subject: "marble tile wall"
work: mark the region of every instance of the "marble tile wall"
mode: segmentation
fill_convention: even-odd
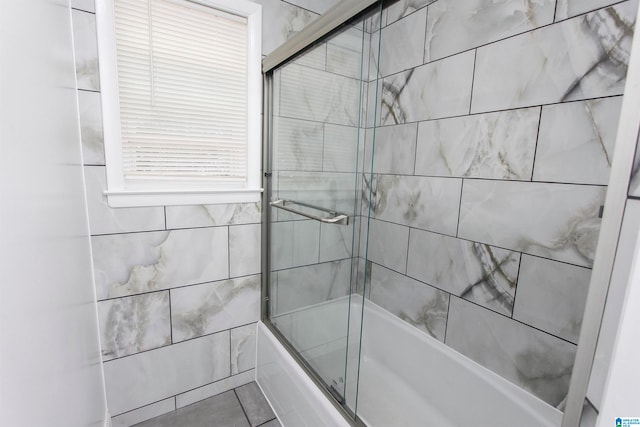
[[[103,358],[109,410],[117,426],[131,425],[233,388],[254,380],[255,352],[255,325],[260,315],[261,203],[196,206],[177,206],[111,209],[102,193],[106,188],[106,180],[94,0],[72,0],[72,11],[83,157],[92,243]],[[263,33],[263,55],[267,54],[333,4],[334,0],[308,1],[255,0],[263,6]],[[323,171],[323,163],[314,168],[315,155],[308,145],[286,157],[287,169]],[[332,254],[338,252],[341,237],[323,233],[323,259],[333,261]],[[326,162],[326,170],[341,171],[340,157]],[[320,140],[324,133],[344,134],[340,127],[327,129],[320,125]],[[313,141],[314,129],[297,129],[309,141]],[[317,157],[322,158],[322,144]]]
[[[361,236],[356,290],[400,318],[561,409],[568,388],[600,227],[600,217],[610,170],[638,0],[542,0],[524,3],[517,0],[400,0],[382,10],[382,49],[379,57],[371,52],[369,98],[380,88],[376,115],[369,113],[364,164],[374,169],[362,175]],[[637,185],[631,184],[630,195],[640,195]]]

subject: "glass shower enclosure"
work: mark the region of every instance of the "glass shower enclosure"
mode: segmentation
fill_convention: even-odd
[[[363,298],[364,264],[359,248],[366,247],[366,221],[362,221],[362,177],[371,169],[371,159],[365,160],[366,128],[375,113],[377,86],[369,74],[369,58],[378,54],[380,15],[375,5],[371,11],[343,25],[321,41],[268,72],[266,77],[265,130],[271,143],[265,148],[265,169],[267,256],[264,315],[281,339],[309,372],[352,418],[356,412],[357,381],[362,312],[354,312],[352,299]]]

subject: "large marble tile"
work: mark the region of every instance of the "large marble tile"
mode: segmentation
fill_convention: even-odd
[[[474,52],[471,51],[422,66],[384,78],[382,86],[381,101],[381,124],[397,124],[467,114],[469,111],[474,63]]]
[[[572,17],[604,7],[605,7],[618,2],[618,0],[557,0],[556,15],[555,20],[557,21],[566,19]]]
[[[111,418],[111,427],[129,427],[175,410],[176,409],[175,402],[175,398],[172,397],[125,413]]]
[[[427,63],[453,54],[552,23],[555,9],[555,0],[540,0],[532,2],[524,2],[520,0],[470,0],[462,2],[456,1],[438,1],[428,7],[427,31],[424,55]]]
[[[400,0],[389,5],[386,9],[386,25],[391,24],[401,18],[413,13],[423,7],[429,4],[434,2],[436,0]]]
[[[108,205],[106,196],[102,193],[107,189],[107,181],[105,167],[99,166],[84,166],[87,202],[89,216],[90,230],[92,235],[108,234],[141,231],[165,230],[165,216],[163,207],[112,208]]]
[[[539,181],[544,181],[606,185],[608,181],[614,149],[622,97],[600,99],[567,103],[542,107],[542,111],[533,179]]]
[[[463,300],[451,297],[447,329],[446,344],[482,365],[520,386],[556,408],[566,398],[576,350],[576,346]]]
[[[462,180],[450,178],[403,176],[396,175],[378,175],[375,184],[372,202],[372,212],[375,218],[395,223],[451,235],[456,235],[457,218]]]
[[[414,172],[414,166],[416,155],[417,122],[409,124],[379,127],[375,131],[375,142],[369,143],[363,171],[364,170],[369,170],[371,163],[371,151],[373,150],[373,173],[412,175]]]
[[[297,56],[293,61],[297,64],[302,65],[320,70],[326,70],[327,50],[326,43],[322,43],[313,47],[312,49],[305,51]],[[277,74],[277,70],[274,74],[275,78]],[[274,93],[279,93],[279,91],[274,91]]]
[[[357,165],[357,158],[359,151],[359,136],[362,131],[355,127],[333,125],[329,124],[325,124],[324,129],[324,141],[322,161],[322,170],[329,172],[348,172],[355,173]]]
[[[355,126],[359,124],[359,108],[360,86],[359,80],[291,63],[285,66],[281,72],[279,106],[280,116],[329,123]]]
[[[439,340],[444,341],[449,300],[449,294],[373,263],[371,270],[371,301],[384,308],[401,319]]]
[[[318,263],[319,262],[320,222],[313,220],[305,220],[303,221],[289,221],[272,223],[271,228],[271,240],[270,244],[271,258],[271,270],[277,270]]]
[[[102,121],[101,98],[101,94],[97,92],[79,90],[78,95],[79,111],[81,132],[82,148],[83,164],[88,165],[105,165],[105,159]]]
[[[255,368],[256,348],[256,323],[251,324],[232,329],[230,332],[231,336],[231,374],[235,375],[242,372],[248,371]]]
[[[98,316],[101,338],[102,356],[104,361],[171,344],[171,335],[169,297],[169,291],[152,293],[103,301],[98,302]]]
[[[75,60],[77,83],[79,89],[91,90],[96,91],[100,90],[98,63],[98,56],[95,15],[94,14],[78,10],[72,10],[72,18]]]
[[[605,188],[579,185],[514,182],[510,181],[495,181],[469,180],[464,183],[462,197],[458,237],[584,266],[591,266],[595,253],[601,221],[598,217],[600,208],[604,204]]]
[[[216,334],[106,362],[103,365],[109,411],[113,414],[120,414],[167,398],[207,384],[229,376],[230,372],[229,359],[229,331]]]
[[[586,268],[571,265],[523,254],[518,283],[518,291],[513,316],[516,319],[542,330],[574,343],[578,342],[589,285],[591,270]]]
[[[419,175],[465,177],[501,179],[531,180],[540,112],[539,108],[524,109],[423,122],[419,123],[415,173]]]
[[[230,376],[221,380],[194,389],[177,395],[175,398],[177,408],[181,408],[200,401],[209,397],[214,396],[248,383],[255,380],[255,370],[254,369]]]
[[[257,274],[261,272],[261,224],[234,225],[229,227],[229,273],[231,278],[253,274]]]
[[[279,271],[277,281],[277,306],[274,314],[284,313],[293,310],[341,297],[349,294],[350,290],[351,264],[352,260],[335,261]]]
[[[320,171],[323,169],[323,124],[321,123],[278,117],[274,117],[273,124],[274,143],[273,147],[273,170],[281,170]]]
[[[322,14],[324,13],[339,2],[339,0],[288,0],[288,3],[290,3],[318,14]]]
[[[171,229],[241,224],[261,223],[261,202],[256,203],[223,204],[209,205],[198,205],[166,206],[166,216],[167,228]]]
[[[320,238],[319,261],[324,262],[350,258],[354,248],[354,221],[351,217],[351,223],[346,226],[342,225],[328,224],[322,223],[320,226]]]
[[[364,71],[363,62],[366,58],[363,48],[365,37],[368,41],[368,34],[364,33],[361,27],[349,27],[327,41],[327,49],[326,70],[336,74],[353,78],[360,79]]]
[[[261,284],[260,275],[245,277],[180,288],[171,290],[171,313],[173,336],[173,341],[177,342],[251,323],[260,319],[260,298]]]
[[[356,177],[354,173],[331,172],[281,172],[277,175],[277,188],[274,197],[305,203],[351,215],[355,212],[354,197],[356,190]],[[304,218],[278,209],[278,220],[287,219],[302,219]]]
[[[279,0],[253,0],[257,3],[262,5],[262,54],[267,55],[306,26],[317,17],[317,14],[296,6],[287,2]]]
[[[210,228],[98,236],[92,237],[93,257],[97,298],[103,299],[129,295],[228,278],[228,231],[226,227]]]
[[[478,49],[473,90],[472,112],[481,112],[621,94],[623,92],[635,19],[637,4],[634,0],[565,21],[502,41]]]
[[[520,258],[520,253],[493,247],[483,244],[413,229],[410,234],[407,275],[500,313],[511,316],[514,303]]]
[[[386,76],[415,67],[423,64],[424,42],[424,38],[427,15],[427,9],[425,8],[413,13],[386,27],[382,30],[380,51],[379,70],[381,76]],[[374,49],[374,58],[377,58],[377,53]]]
[[[368,246],[366,251],[369,260],[398,272],[402,273],[406,273],[406,267],[409,238],[409,228],[404,226],[382,221],[372,219],[369,221],[368,236]]]

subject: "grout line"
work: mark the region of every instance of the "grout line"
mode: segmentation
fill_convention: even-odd
[[[474,87],[477,58],[478,49],[476,48],[474,52],[474,60],[472,72],[472,77],[471,88],[469,106],[469,114],[473,113],[472,112],[472,103]]]
[[[541,119],[543,108],[544,107],[540,107],[538,122],[536,138],[534,149],[532,167],[531,173],[531,177],[530,182],[536,182],[532,179],[534,178],[535,167],[536,163],[537,151],[540,135],[541,123]]]
[[[254,276],[258,276],[262,273],[251,274],[238,276],[222,279],[217,279],[204,282],[185,284],[187,285],[174,286],[169,288],[163,289],[159,289],[143,292],[102,299],[97,300],[97,302],[109,301],[114,300],[133,297],[142,295],[146,295],[158,292],[162,292],[173,289],[173,290],[208,284],[212,284],[220,283],[231,280],[236,279],[248,278]]]
[[[555,23],[556,21],[557,14],[558,10],[558,0],[555,1],[554,9],[554,13],[552,22]]]
[[[248,416],[241,399],[239,397],[237,393],[236,388],[233,388],[232,390],[237,400],[249,425],[251,425],[251,423]]]
[[[109,233],[92,234],[91,237],[107,236],[128,235],[140,233],[168,232],[176,231],[189,230],[213,229],[216,228],[227,227],[235,225],[250,225],[261,224],[259,221],[254,223],[231,224],[219,225],[192,227],[175,228],[165,229],[157,229],[145,230],[129,231]]]
[[[452,293],[449,293],[448,304],[446,318],[445,326],[445,330],[443,339],[443,343],[447,346],[446,342],[448,327],[449,318],[451,306]]]
[[[458,207],[458,211],[456,227],[456,231],[455,236],[458,237],[459,235],[459,229],[461,213],[461,207],[463,192],[465,179],[463,178],[461,181],[460,195]]]
[[[167,213],[166,206],[163,206],[164,216],[164,227],[166,231],[167,229]]]
[[[169,317],[170,337],[170,341],[172,345],[174,343],[173,336],[173,325],[172,323],[173,319],[172,312],[171,293],[171,289],[168,290],[169,302]]]
[[[519,282],[522,265],[523,252],[520,252],[518,267],[515,283],[514,295],[513,300],[513,304],[510,317],[515,320],[516,320],[514,317],[515,311],[517,292],[519,288]]]

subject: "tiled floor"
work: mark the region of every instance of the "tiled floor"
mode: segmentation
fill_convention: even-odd
[[[254,427],[281,427],[260,389],[254,381],[245,385],[166,414],[138,424],[135,427]]]

